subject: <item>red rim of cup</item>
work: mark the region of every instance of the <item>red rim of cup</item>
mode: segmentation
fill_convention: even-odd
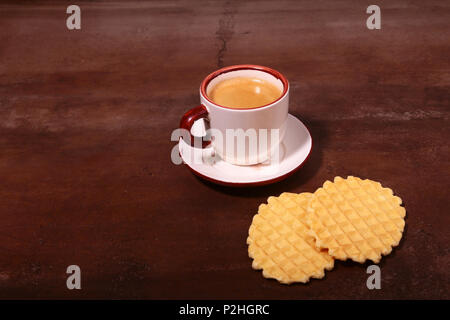
[[[242,110],[249,110],[263,108],[273,104],[280,100],[286,95],[288,90],[289,84],[286,78],[279,72],[273,69],[264,66],[245,64],[241,65],[235,65],[222,68],[208,75],[202,82],[200,88],[201,93],[204,98],[209,102],[219,107],[233,110],[237,111]],[[253,70],[262,71],[270,74],[281,81],[282,81],[283,85],[283,91],[280,97],[274,101],[268,104],[262,106],[246,108],[241,108],[237,109],[219,105],[210,100],[206,93],[206,89],[211,80],[222,74],[239,70]]]

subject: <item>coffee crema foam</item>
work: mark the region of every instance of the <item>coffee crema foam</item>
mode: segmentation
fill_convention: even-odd
[[[236,109],[260,107],[271,103],[278,99],[281,96],[282,92],[279,88],[270,82],[262,79],[250,77],[237,77],[235,78],[227,79],[216,84],[212,89],[208,96],[215,103],[222,106]]]

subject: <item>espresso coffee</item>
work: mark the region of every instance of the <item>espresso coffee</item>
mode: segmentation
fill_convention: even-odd
[[[259,78],[241,77],[237,77],[235,78],[227,79],[220,82],[214,86],[208,96],[215,103],[222,106],[238,109],[247,108],[253,108],[263,106],[271,103],[278,99],[281,96],[282,92],[279,88],[270,82]]]

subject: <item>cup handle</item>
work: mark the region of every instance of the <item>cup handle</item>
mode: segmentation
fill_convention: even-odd
[[[186,129],[189,133],[190,141],[184,141],[193,146],[201,146],[204,148],[209,145],[211,141],[206,141],[200,137],[193,136],[191,133],[191,129],[194,124],[197,120],[203,119],[209,122],[208,115],[208,111],[204,105],[200,105],[189,110],[185,113],[181,119],[179,127],[182,129]],[[200,145],[200,140],[202,142]]]

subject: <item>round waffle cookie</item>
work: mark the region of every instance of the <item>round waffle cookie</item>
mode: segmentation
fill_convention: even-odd
[[[257,270],[262,269],[264,278],[273,278],[284,284],[289,284],[295,282],[308,282],[310,278],[324,278],[324,269],[331,270],[334,265],[334,260],[325,250],[321,250],[316,247],[314,239],[310,234],[305,220],[307,213],[307,205],[312,197],[311,193],[296,194],[292,193],[284,193],[277,197],[268,197],[268,204],[261,204],[251,224],[247,240],[249,257],[253,259],[252,267]]]
[[[405,223],[404,218],[406,213],[405,208],[401,206],[402,202],[401,198],[394,196],[391,189],[382,187],[380,183],[366,179],[362,180],[356,177],[350,176],[346,179],[335,177],[334,182],[326,181],[321,188],[317,189],[309,204],[307,222],[319,248],[327,248],[330,255],[337,259],[344,260],[349,258],[357,262],[363,263],[368,259],[378,264],[382,255],[387,255],[392,251],[392,247],[397,246],[401,238]]]

